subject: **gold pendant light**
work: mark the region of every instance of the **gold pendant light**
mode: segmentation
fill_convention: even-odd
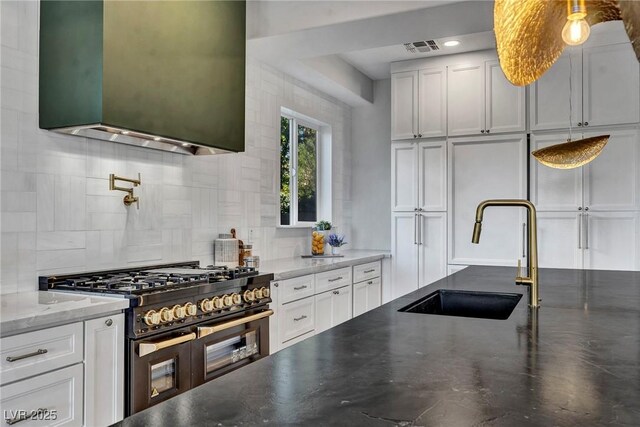
[[[532,153],[536,160],[545,165],[553,168],[562,169],[570,169],[582,166],[590,162],[598,156],[608,141],[610,135],[604,135],[573,141],[569,140],[564,143],[557,144],[537,150]]]

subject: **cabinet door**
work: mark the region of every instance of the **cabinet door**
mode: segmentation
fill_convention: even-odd
[[[382,295],[381,278],[375,278],[366,282],[367,286],[367,290],[366,311],[374,309],[378,307],[382,304]]]
[[[590,210],[605,211],[640,210],[640,133],[635,129],[610,131],[605,132],[611,136],[609,141],[599,156],[593,161],[584,167],[584,206]],[[585,133],[585,137],[595,136],[604,132]]]
[[[530,155],[530,164],[531,178],[530,182],[531,200],[539,211],[558,211],[575,212],[583,205],[582,196],[582,168],[568,169],[557,169],[546,166],[538,162],[534,157]],[[569,133],[558,133],[546,135],[532,135],[531,142],[531,152],[552,145],[566,142]],[[581,133],[575,133],[572,138],[577,139],[583,138]]]
[[[417,225],[418,215],[415,213],[392,213],[392,297],[396,298],[418,289],[418,256],[417,233]]]
[[[439,67],[433,68],[422,69],[418,71],[419,77],[418,120],[418,136],[423,138],[430,137],[446,136],[446,90],[447,86],[446,81],[446,67]]]
[[[522,224],[525,220],[526,213],[524,208],[508,207],[490,207],[485,211],[480,244],[471,244],[476,208],[480,202],[487,199],[526,199],[526,163],[527,159],[525,135],[515,135],[503,136],[497,135],[490,138],[455,138],[449,140],[449,221],[449,263],[469,265],[515,265],[517,258],[521,256],[522,234]]]
[[[280,341],[281,344],[312,331],[314,330],[315,324],[315,310],[314,297],[308,297],[297,301],[284,304],[278,307],[278,313]],[[287,346],[281,345],[281,349]]]
[[[315,302],[316,319],[315,328],[316,333],[320,333],[332,327],[333,307],[332,291],[328,291],[314,296]]]
[[[569,97],[572,96],[572,125],[576,127],[581,120],[582,102],[581,79],[581,48],[567,48],[563,54],[544,75],[530,86],[530,130],[560,129],[568,127],[570,110],[569,105]],[[569,77],[572,69],[571,91]]]
[[[419,217],[419,232],[420,236],[419,241],[419,286],[421,287],[432,283],[446,276],[447,263],[446,254],[446,237],[447,233],[446,220],[446,212],[434,213],[422,213]]]
[[[480,134],[485,127],[484,76],[484,64],[482,63],[448,66],[448,93],[447,100],[448,136]]]
[[[358,316],[368,311],[368,281],[353,284],[353,317]]]
[[[393,143],[391,149],[391,153],[392,165],[391,169],[392,191],[392,211],[414,211],[418,205],[418,167],[417,144],[413,143]]]
[[[418,71],[405,72],[392,74],[391,81],[391,140],[414,139],[418,133],[417,125],[418,89]]]
[[[588,127],[602,125],[629,123],[636,123],[640,121],[640,76],[639,65],[630,43],[622,43],[613,45],[584,48],[583,53],[583,121]]]
[[[583,214],[584,252],[584,264],[586,269],[631,270],[640,270],[640,212],[589,212]]]
[[[446,211],[447,202],[446,199],[447,190],[446,149],[446,140],[441,140],[437,141],[420,143],[417,147],[419,163],[418,207],[426,211]]]
[[[331,327],[336,326],[352,318],[352,295],[351,285],[349,285],[344,287],[330,291],[332,295],[332,320]]]
[[[124,379],[124,313],[90,320],[85,322],[85,426],[108,426],[123,419]]]
[[[540,268],[582,268],[582,260],[581,213],[575,212],[539,212],[537,216],[538,226],[538,255]]]
[[[525,87],[515,86],[507,80],[497,60],[493,60],[485,62],[485,79],[486,83],[485,92],[485,100],[486,120],[485,131],[492,133],[519,132],[525,131],[526,124],[525,105]]]

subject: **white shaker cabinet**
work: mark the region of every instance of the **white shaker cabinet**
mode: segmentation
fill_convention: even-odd
[[[418,171],[418,209],[424,211],[446,211],[447,207],[447,144],[445,140],[434,140],[436,141],[423,142],[417,143]],[[405,185],[415,188],[415,186],[404,182],[400,185]],[[401,189],[394,188],[395,192]]]
[[[419,236],[418,240],[419,262],[419,287],[428,285],[446,276],[447,274],[447,258],[446,243],[447,239],[446,212],[420,212],[418,216]]]
[[[418,157],[418,147],[416,143],[410,142],[400,142],[391,144],[391,152],[392,172],[391,176],[392,194],[392,211],[412,211],[416,209],[418,205],[419,166]]]
[[[485,61],[485,133],[496,133],[519,132],[525,131],[526,120],[525,88],[514,86],[506,77],[501,68],[498,60]]]
[[[380,277],[378,277],[353,284],[353,317],[358,316],[368,311],[380,306],[382,302],[381,297],[382,296],[381,281]]]
[[[350,285],[322,293],[315,296],[316,324],[315,329],[316,333],[320,333],[324,331],[340,324],[352,318],[352,296],[351,285]]]
[[[418,238],[417,234],[418,228],[418,214],[414,212],[394,212],[392,215],[392,225],[391,246],[393,262],[392,263],[392,298],[396,298],[418,289],[418,247],[417,242]]]
[[[538,233],[538,262],[540,268],[574,268],[579,269],[583,267],[582,262],[582,213],[575,211],[565,211],[553,212],[537,211]]]
[[[391,140],[415,139],[418,134],[418,71],[407,71],[409,72],[396,73],[391,75]]]
[[[583,224],[583,239],[582,243],[584,268],[589,269],[628,270],[640,270],[640,212],[586,212],[582,214]]]

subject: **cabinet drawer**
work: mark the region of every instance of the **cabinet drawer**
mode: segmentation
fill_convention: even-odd
[[[282,304],[304,298],[314,294],[314,275],[307,275],[290,279],[282,280],[276,283],[278,288],[280,289],[280,300]]]
[[[313,296],[305,299],[285,304],[280,306],[278,315],[279,321],[280,342],[284,343],[290,340],[306,333],[314,330],[315,322],[314,310],[315,305]]]
[[[72,366],[0,387],[1,396],[0,405],[3,409],[3,418],[13,420],[21,427],[36,426],[40,427],[52,425],[59,426],[81,426],[83,417],[83,364],[76,364]],[[33,415],[33,418],[27,418]]]
[[[71,324],[8,337],[0,339],[0,382],[4,384],[80,362],[83,358],[83,325],[81,321]]]
[[[310,331],[300,336],[290,340],[286,342],[281,345],[280,350],[281,350],[293,345],[305,340],[305,339],[315,336],[314,331]]]
[[[362,281],[369,280],[373,278],[381,276],[381,261],[376,261],[370,263],[358,265],[353,266],[353,282],[358,283]]]
[[[316,293],[320,293],[341,287],[351,284],[352,275],[351,271],[351,267],[347,267],[338,269],[316,274]]]

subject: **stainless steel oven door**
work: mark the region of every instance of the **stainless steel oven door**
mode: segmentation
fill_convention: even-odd
[[[175,332],[157,337],[130,342],[131,347],[130,352],[129,400],[129,414],[133,414],[177,395],[191,388],[190,372],[191,350],[191,342],[196,339],[196,334],[190,331],[184,332]]]
[[[274,313],[271,309],[258,312],[250,313],[240,317],[215,323],[198,325],[197,330],[198,339],[192,342],[192,388],[252,362],[269,354],[268,317]]]

